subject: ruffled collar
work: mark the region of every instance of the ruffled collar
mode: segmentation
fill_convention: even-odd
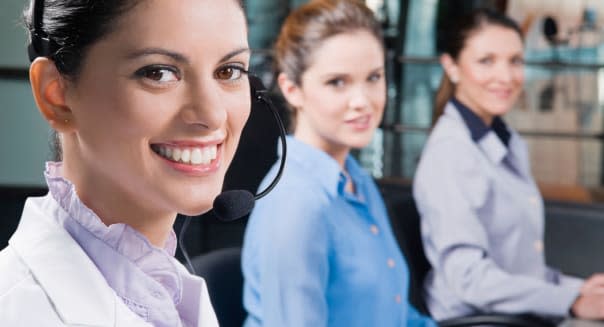
[[[173,303],[172,309],[181,302],[183,287],[183,279],[177,261],[173,258],[177,245],[176,234],[172,230],[163,249],[156,247],[149,242],[146,237],[128,225],[120,223],[106,226],[95,213],[80,200],[72,183],[63,177],[62,170],[62,162],[47,162],[45,176],[51,196],[67,214],[55,217],[81,246],[103,274],[110,285],[132,310],[140,315],[148,316],[151,308],[145,305],[149,293],[155,296],[159,293],[167,292]],[[87,239],[92,239],[98,244],[99,239],[106,246],[102,246],[103,250],[97,248],[87,248],[88,244]],[[155,282],[132,277],[139,276],[140,271],[162,286],[164,290],[158,290]],[[115,269],[116,261],[132,262],[133,266],[127,263],[128,269]],[[144,312],[138,312],[142,307],[146,307]],[[149,306],[155,307],[153,302]]]

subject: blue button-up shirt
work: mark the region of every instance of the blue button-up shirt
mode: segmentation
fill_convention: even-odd
[[[356,187],[355,195],[345,191],[347,177],[335,160],[324,152],[301,142],[292,137],[287,137],[288,151],[286,168],[279,184],[268,196],[257,203],[247,227],[243,249],[242,266],[245,279],[244,294],[244,305],[249,314],[245,326],[347,326],[435,326],[431,320],[420,315],[407,301],[409,277],[406,264],[392,232],[384,204],[375,184],[350,155],[345,162],[347,172]],[[278,168],[274,167],[263,183],[270,181]]]
[[[509,135],[508,143],[491,127],[482,128],[485,132],[478,138],[481,128],[469,122],[467,108],[449,103],[433,130],[425,147],[414,180],[414,197],[421,215],[422,236],[426,254],[433,268],[425,282],[427,303],[432,315],[438,319],[448,318],[482,312],[498,312],[513,313],[528,312],[543,315],[564,316],[579,293],[582,280],[561,274],[545,265],[543,247],[544,217],[543,201],[531,175],[526,145],[512,129],[506,128]]]

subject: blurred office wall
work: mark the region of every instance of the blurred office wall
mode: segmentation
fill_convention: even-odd
[[[0,55],[0,186],[39,186],[44,185],[43,176],[44,162],[49,156],[49,148],[48,144],[49,132],[48,126],[36,109],[27,78],[27,72],[28,62],[26,48],[26,34],[21,22],[21,14],[26,4],[26,0],[3,0],[0,4],[0,40],[3,46]]]

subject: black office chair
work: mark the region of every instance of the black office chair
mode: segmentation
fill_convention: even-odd
[[[221,327],[241,327],[246,317],[246,313],[243,307],[242,301],[243,279],[240,262],[241,254],[241,249],[237,247],[216,250],[199,256],[192,260],[196,273],[205,279],[212,304]]]
[[[409,294],[409,301],[417,310],[426,315],[430,315],[423,297],[423,282],[431,267],[424,253],[420,230],[420,217],[415,204],[410,187],[382,183],[381,188],[389,213],[393,230],[409,266],[410,277]],[[512,315],[508,314],[481,314],[443,320],[437,322],[439,326],[444,327],[477,326],[481,325],[496,326],[525,327],[552,327],[556,324],[536,316],[525,314]]]

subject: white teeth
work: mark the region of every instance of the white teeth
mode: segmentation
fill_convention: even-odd
[[[171,146],[158,146],[153,149],[161,156],[175,162],[179,162],[194,165],[205,165],[210,163],[217,158],[217,145],[210,145],[212,146],[184,148],[179,148]]]
[[[177,149],[173,149],[172,154],[172,159],[175,161],[179,161],[181,159],[181,155],[182,151],[181,150],[176,148]]]
[[[194,148],[191,152],[191,156],[190,160],[191,164],[196,165],[198,165],[204,163],[202,159],[202,150],[198,148]]]
[[[211,157],[211,151],[209,147],[205,147],[201,152],[203,157],[202,163],[204,164],[208,164],[212,160]]]
[[[184,163],[189,163],[191,154],[191,150],[189,149],[184,149],[183,151],[182,149],[181,160]]]

